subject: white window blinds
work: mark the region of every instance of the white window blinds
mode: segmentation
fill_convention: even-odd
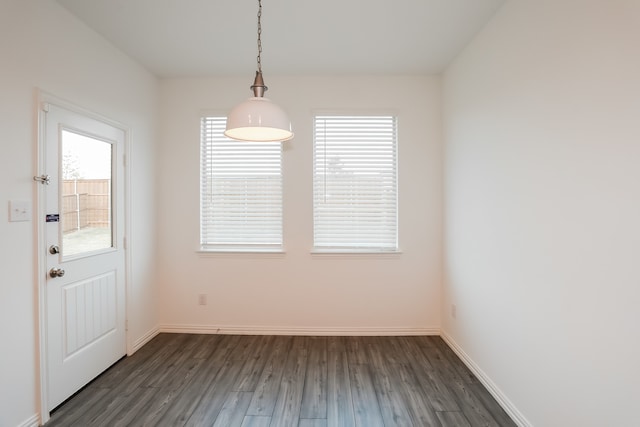
[[[282,250],[282,150],[280,142],[265,142],[255,143],[235,141],[223,136],[226,123],[226,117],[203,117],[201,121],[201,188],[200,193],[201,203],[200,228],[201,250]]]
[[[345,116],[323,115],[315,117],[314,132],[313,196],[314,204],[314,248],[319,251],[394,251],[398,250],[397,239],[397,133],[396,118],[392,116]]]

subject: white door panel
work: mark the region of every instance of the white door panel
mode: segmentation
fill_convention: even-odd
[[[63,334],[66,347],[63,351],[63,360],[67,359],[108,334],[117,330],[116,305],[118,296],[117,291],[115,270],[104,274],[69,284],[62,288],[63,326]]]
[[[53,409],[119,359],[126,354],[125,316],[124,237],[124,185],[123,158],[125,133],[122,129],[53,104],[48,104],[45,115],[45,142],[46,174],[50,176],[45,191],[46,216],[43,220],[47,269],[46,298],[47,409]]]

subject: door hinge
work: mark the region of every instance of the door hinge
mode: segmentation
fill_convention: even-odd
[[[123,167],[127,167],[127,158],[126,154],[123,154]]]
[[[126,319],[125,322],[125,331],[128,331],[129,330],[128,325],[128,319]]]
[[[123,237],[123,247],[126,251],[128,249],[127,246],[128,246],[127,243],[127,237],[125,237],[127,236]]]
[[[43,102],[41,105],[41,110],[46,113],[47,112],[49,112],[50,104],[46,102]]]

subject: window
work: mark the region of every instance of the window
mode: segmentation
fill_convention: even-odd
[[[314,130],[313,198],[314,202],[314,246],[316,251],[397,251],[397,133],[396,118],[392,116],[352,116],[320,115],[315,117]]]
[[[226,117],[202,117],[201,122],[201,137],[200,242],[202,250],[241,251],[282,251],[282,150],[280,142],[265,142],[255,143],[234,141],[224,136]]]

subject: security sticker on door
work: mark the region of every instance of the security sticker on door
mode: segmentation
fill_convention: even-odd
[[[47,214],[46,217],[46,221],[47,223],[52,222],[59,222],[59,214]]]

